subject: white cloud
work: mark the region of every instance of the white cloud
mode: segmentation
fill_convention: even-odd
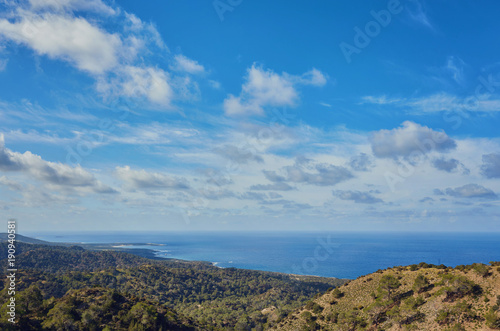
[[[198,84],[188,77],[175,76],[160,67],[149,63],[150,54],[157,52],[165,52],[166,48],[158,31],[152,23],[146,23],[136,16],[107,6],[99,0],[78,1],[74,0],[51,1],[31,0],[31,6],[20,4],[10,4],[12,10],[10,14],[0,15],[0,40],[8,40],[31,49],[38,55],[46,56],[51,59],[63,61],[95,78],[97,91],[107,98],[129,97],[147,101],[146,106],[151,106],[155,109],[165,109],[172,108],[171,103],[173,99],[186,100],[195,100],[199,93]],[[167,60],[166,67],[172,62],[170,68],[191,73],[203,73],[205,68],[193,60],[179,54],[173,59]],[[112,13],[112,20],[116,26],[122,27],[123,31],[111,31],[106,23]],[[85,18],[74,13],[80,10],[89,13]]]
[[[148,172],[145,170],[132,170],[128,165],[123,167],[116,167],[115,173],[118,178],[122,180],[133,189],[142,189],[140,190],[149,189],[188,189],[190,184],[184,179],[166,175],[161,173],[153,172]]]
[[[199,74],[205,72],[205,68],[196,61],[188,58],[185,56],[181,54],[174,56],[175,64],[174,66],[172,66],[173,69],[179,71],[183,71],[192,74]]]
[[[320,71],[314,68],[313,69],[303,74],[299,82],[303,84],[307,85],[320,86],[318,87],[324,86],[327,82],[327,77]]]
[[[401,101],[401,99],[395,99],[397,98],[390,99],[386,97],[388,96],[383,95],[381,96],[366,96],[362,97],[362,101],[361,104],[367,103],[372,104],[386,105],[389,104],[397,103]]]
[[[270,70],[266,70],[254,64],[247,71],[246,81],[242,86],[242,90],[239,96],[229,95],[224,101],[224,108],[226,115],[230,116],[253,115],[264,115],[264,107],[271,106],[287,106],[291,107],[295,105],[299,98],[296,88],[297,85],[308,85],[321,86],[326,83],[326,78],[319,70],[314,69],[300,76],[294,76],[286,73],[278,74]]]
[[[26,45],[40,55],[45,55],[53,59],[61,59],[70,63],[80,70],[95,74],[101,74],[110,70],[118,64],[118,53],[123,44],[118,34],[110,34],[93,25],[83,18],[79,17],[69,17],[47,14],[37,15],[27,12],[21,12],[22,14],[16,22],[12,23],[5,19],[0,19],[0,35],[19,44]]]
[[[374,155],[381,158],[386,158],[409,157],[417,153],[427,153],[433,151],[442,152],[446,152],[456,147],[456,142],[443,132],[435,131],[429,128],[410,121],[405,121],[401,127],[390,130],[381,130],[373,133],[370,139],[372,150]]]
[[[100,182],[90,173],[79,166],[73,167],[59,163],[51,162],[43,160],[40,156],[33,154],[28,151],[22,154],[17,152],[14,152],[5,147],[4,136],[0,133],[0,170],[4,171],[23,172],[54,187],[61,188],[73,189],[81,191],[88,191],[96,193],[115,193],[116,191]]]
[[[159,68],[147,67],[125,66],[119,70],[114,78],[110,79],[103,78],[98,81],[97,88],[101,93],[117,96],[123,96],[135,98],[145,98],[150,102],[154,104],[170,108],[172,99],[174,98],[174,92],[170,82],[170,78],[168,73]]]

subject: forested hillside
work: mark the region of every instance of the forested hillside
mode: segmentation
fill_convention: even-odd
[[[110,329],[127,330],[133,322],[135,330],[141,328],[154,330],[168,322],[204,330],[223,330],[227,329],[248,330],[252,329],[259,330],[267,329],[277,324],[289,313],[316,295],[345,282],[339,279],[291,275],[231,268],[221,269],[207,263],[172,260],[152,260],[122,252],[106,251],[89,251],[79,247],[61,247],[19,243],[17,283],[19,298],[35,295],[41,298],[36,309],[23,314],[23,323],[34,323],[46,329],[64,329],[63,325],[74,325],[77,330],[93,329],[81,321],[95,326],[110,323]],[[95,307],[89,304],[93,299],[85,299],[86,294],[97,297],[109,295],[123,297],[124,305],[117,304],[124,313],[107,314],[104,303]],[[147,312],[146,317],[135,321],[131,309],[139,304]],[[0,294],[2,302],[6,302],[7,295],[5,289]],[[5,256],[6,244],[0,242],[0,251]],[[4,313],[1,318],[4,327],[6,322]]]

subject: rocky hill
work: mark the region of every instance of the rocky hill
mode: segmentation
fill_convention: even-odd
[[[391,268],[360,277],[322,295],[316,297],[301,308],[292,313],[277,326],[277,330],[451,330],[491,330],[500,329],[500,262],[490,262],[490,265],[476,264],[452,268],[425,264]]]

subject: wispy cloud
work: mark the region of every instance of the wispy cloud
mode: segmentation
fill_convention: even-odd
[[[413,98],[405,98],[389,99],[385,96],[378,97],[376,96],[366,96],[362,97],[362,104],[367,103],[381,105],[387,105],[407,109],[410,113],[421,114],[449,111],[494,112],[500,111],[500,98],[495,95],[485,95],[461,97],[443,92],[430,95]]]
[[[181,54],[177,54],[174,59],[176,64],[170,67],[174,70],[181,71],[183,71],[192,74],[200,74],[205,72],[205,68],[196,61],[188,58]]]
[[[417,23],[429,29],[434,31],[435,28],[431,21],[427,12],[423,1],[419,0],[411,0],[407,2],[408,13],[411,19]]]

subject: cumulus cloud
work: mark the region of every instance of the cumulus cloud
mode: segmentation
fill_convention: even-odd
[[[455,188],[447,188],[445,192],[449,196],[465,198],[488,198],[490,199],[498,197],[493,191],[482,186],[477,184],[468,184],[463,186]]]
[[[39,155],[35,155],[28,151],[22,154],[11,150],[5,147],[4,136],[0,133],[0,170],[4,171],[23,172],[39,180],[56,187],[86,191],[97,193],[116,193],[116,191],[100,182],[90,173],[79,166],[73,167],[59,163],[51,162],[43,160]]]
[[[189,58],[181,54],[177,55],[174,57],[175,63],[172,67],[173,70],[181,71],[186,72],[192,74],[199,74],[205,72],[205,68],[196,61]]]
[[[483,163],[481,167],[481,174],[488,178],[500,178],[500,153],[492,153],[490,154],[486,154],[482,156],[482,159]]]
[[[424,154],[434,151],[444,153],[456,148],[456,142],[443,132],[436,131],[429,128],[410,121],[405,121],[401,127],[390,130],[381,130],[373,133],[370,139],[372,150],[375,156],[382,158],[386,158],[411,157],[415,155]]]
[[[294,106],[297,102],[299,98],[296,88],[299,85],[306,85],[321,86],[326,84],[326,78],[319,70],[314,69],[300,76],[296,76],[285,73],[280,74],[276,73],[271,70],[266,70],[254,64],[247,71],[246,81],[242,86],[242,90],[239,96],[229,95],[224,101],[224,108],[226,115],[230,116],[253,115],[264,115],[264,107],[271,106],[277,107],[280,106]]]
[[[373,196],[370,192],[350,191],[349,190],[345,191],[337,190],[338,191],[333,191],[332,194],[340,199],[344,200],[348,200],[352,201],[356,203],[370,204],[381,203],[384,201],[380,199]]]
[[[166,189],[189,189],[189,185],[186,179],[166,175],[161,173],[152,172],[148,172],[145,170],[132,170],[128,165],[123,167],[116,167],[115,171],[115,175],[133,189],[145,190],[150,189],[157,189],[161,190]]]

